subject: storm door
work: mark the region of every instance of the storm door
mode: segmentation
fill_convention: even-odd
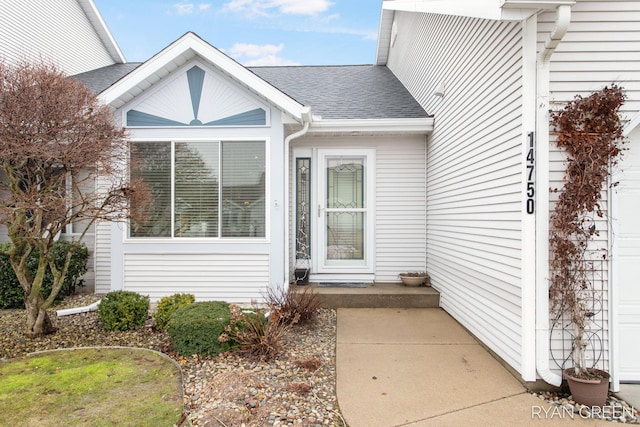
[[[373,239],[375,151],[370,149],[318,149],[317,163],[318,182],[317,199],[317,237],[316,264],[318,273],[373,273],[374,248]]]

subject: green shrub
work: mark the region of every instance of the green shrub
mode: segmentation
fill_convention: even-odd
[[[164,297],[160,299],[157,305],[157,310],[155,315],[156,325],[158,329],[164,330],[172,314],[180,308],[195,302],[195,298],[193,294],[183,294],[179,293],[171,296]]]
[[[0,308],[24,308],[24,293],[7,257],[0,255]],[[57,302],[74,292],[76,286],[83,286],[81,278],[87,270],[87,263],[90,253],[84,244],[80,244],[72,256],[64,283],[56,298]],[[62,267],[65,258],[70,248],[73,243],[65,241],[57,241],[53,247],[52,254],[55,264],[58,268]],[[46,298],[50,295],[53,281],[51,271],[47,268],[43,281],[42,294]],[[27,261],[27,267],[33,276],[37,273],[39,251],[35,249]],[[6,253],[9,247],[9,243],[0,244],[0,252]]]
[[[208,301],[206,302],[195,302],[178,309],[171,317],[166,327],[171,340],[172,348],[179,354],[185,356],[191,356],[195,354],[206,356],[213,355],[232,349],[233,342],[226,340],[220,340],[230,322],[231,316],[229,304],[219,301]]]
[[[149,298],[134,292],[121,290],[107,293],[101,300],[98,306],[98,316],[103,326],[109,330],[130,330],[138,327],[143,326],[148,316],[149,304]]]

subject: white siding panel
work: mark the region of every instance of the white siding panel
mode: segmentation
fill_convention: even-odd
[[[441,292],[441,306],[517,370],[521,369],[522,325],[521,266],[522,142],[521,113],[522,37],[520,24],[438,15],[395,12],[399,38],[389,54],[388,65],[428,112],[435,115],[434,131],[428,145],[427,180],[427,269],[432,277],[433,286]],[[433,95],[439,85],[445,85],[444,97],[439,98]]]
[[[94,267],[95,271],[95,292],[98,294],[104,294],[111,291],[111,224],[107,222],[100,222],[96,224],[95,245]]]
[[[252,300],[261,301],[269,285],[269,254],[202,254],[168,253],[156,254],[130,253],[124,255],[124,289],[148,295],[153,302],[161,298],[176,293],[193,293],[197,300],[222,300],[227,302],[249,304]]]
[[[640,109],[640,33],[637,26],[640,21],[640,1],[591,1],[579,0],[572,8],[571,22],[568,31],[552,57],[551,68],[551,101],[562,102],[573,99],[577,94],[585,95],[615,81],[627,91],[628,99],[622,109],[628,118]],[[555,13],[544,13],[538,17],[538,40],[540,46],[554,26]]]
[[[12,62],[24,59],[36,61],[42,59],[51,61],[65,72],[71,75],[113,64],[114,62],[83,10],[76,0],[0,0],[0,57]]]
[[[398,141],[380,145],[377,150],[376,205],[376,282],[399,282],[398,274],[407,271],[426,271],[426,193],[425,189],[426,179],[426,146],[424,140],[401,143]]]

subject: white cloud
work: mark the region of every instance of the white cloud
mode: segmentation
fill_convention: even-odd
[[[195,13],[199,11],[202,12],[206,11],[211,8],[212,4],[210,3],[201,3],[197,4],[186,0],[183,0],[179,2],[172,5],[172,11],[179,15],[189,15]]]
[[[291,66],[300,65],[300,63],[282,58],[275,55],[266,55],[266,56],[252,60],[242,61],[243,65],[248,67],[257,66]]]
[[[328,0],[232,0],[224,4],[224,9],[232,12],[243,13],[251,17],[260,16],[269,16],[274,14],[305,15],[311,16],[320,14],[328,10],[334,3]]]
[[[242,43],[235,43],[230,50],[230,54],[235,57],[248,57],[253,58],[266,55],[274,55],[283,50],[284,48],[284,44],[275,45],[269,44],[261,45]]]
[[[315,15],[326,11],[333,3],[327,0],[275,0],[270,3],[279,7],[281,12],[286,14],[307,15]]]
[[[271,44],[262,45],[242,43],[235,43],[229,50],[229,54],[235,59],[246,66],[271,66],[294,65],[299,65],[299,63],[282,58],[276,55],[284,49],[284,44],[275,45]]]

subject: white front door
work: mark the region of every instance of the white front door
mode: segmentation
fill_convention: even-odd
[[[613,237],[615,247],[614,264],[614,301],[616,305],[618,334],[617,339],[617,349],[615,357],[618,363],[618,372],[619,380],[625,382],[640,381],[640,312],[640,222],[639,218],[640,206],[640,127],[636,129],[630,136],[629,150],[624,153],[623,159],[620,165],[621,173],[616,177],[619,182],[614,199],[614,204],[615,232]]]
[[[374,217],[375,149],[318,149],[316,159],[317,186],[316,195],[316,218],[315,237],[316,247],[314,260],[315,272],[322,274],[328,274],[336,280],[350,280],[367,280],[367,275],[373,275],[374,251]]]

